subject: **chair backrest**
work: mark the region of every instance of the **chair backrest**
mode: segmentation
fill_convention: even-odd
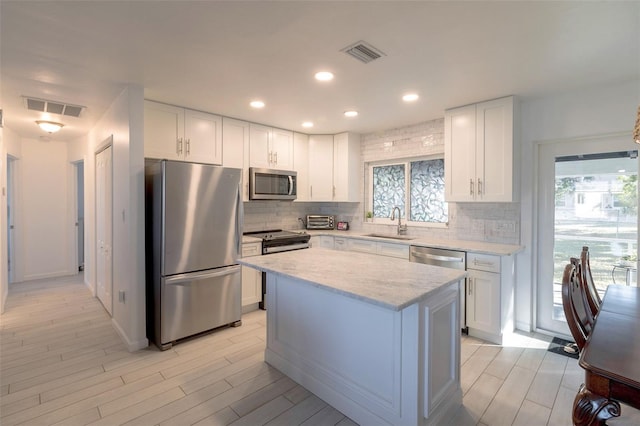
[[[592,314],[595,317],[599,311],[602,301],[597,291],[590,268],[589,255],[588,246],[583,246],[580,259],[582,281],[585,288],[585,293],[588,304]]]
[[[580,350],[584,347],[585,343],[591,332],[594,322],[594,318],[588,305],[586,299],[581,281],[581,266],[579,260],[575,258],[571,258],[571,262],[566,266],[563,275],[562,292],[563,306],[566,319],[572,335],[576,342]]]

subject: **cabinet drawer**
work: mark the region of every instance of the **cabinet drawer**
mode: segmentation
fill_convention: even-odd
[[[500,273],[500,257],[498,256],[485,254],[473,253],[467,253],[467,269],[477,270],[498,273]]]
[[[242,257],[248,257],[261,255],[261,244],[260,242],[257,242],[253,243],[246,243],[242,244]]]

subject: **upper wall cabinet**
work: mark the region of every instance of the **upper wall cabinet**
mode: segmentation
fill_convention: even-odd
[[[249,167],[256,167],[289,170],[293,170],[293,132],[250,123]]]
[[[359,183],[360,173],[360,135],[351,133],[342,133],[334,136],[328,135],[310,135],[309,140],[309,169],[309,201],[329,201],[356,202],[360,201]]]
[[[297,197],[295,201],[302,202],[309,201],[309,135],[299,133],[295,132],[294,135],[294,146],[293,151],[294,157],[293,170],[297,172]]]
[[[249,139],[249,123],[244,121],[223,117],[223,134],[222,138],[223,142],[223,159],[222,164],[226,167],[231,167],[243,169],[242,179],[243,195],[243,201],[249,201],[249,191],[248,187],[249,183],[248,168],[244,166],[248,161]]]
[[[145,157],[188,161],[222,165],[222,117],[215,115],[165,104],[145,100],[144,135]]]
[[[445,111],[445,196],[447,202],[512,202],[518,200],[518,182],[513,167],[516,156],[517,141],[515,141],[514,122],[516,107],[513,96],[466,106]]]

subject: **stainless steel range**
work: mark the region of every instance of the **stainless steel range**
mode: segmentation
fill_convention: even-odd
[[[262,254],[266,255],[275,253],[295,250],[306,249],[310,247],[310,235],[304,232],[285,231],[277,229],[273,230],[250,232],[246,232],[243,234],[249,236],[262,239]],[[260,309],[266,309],[265,301],[266,289],[266,273],[262,273],[262,300],[259,304]]]

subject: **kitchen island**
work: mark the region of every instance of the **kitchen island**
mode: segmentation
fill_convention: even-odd
[[[465,277],[466,272],[360,253],[345,254],[337,251],[314,248],[240,259],[239,263],[267,272],[267,336],[266,361],[361,425],[428,425],[440,423],[461,405],[460,367],[459,281]]]

